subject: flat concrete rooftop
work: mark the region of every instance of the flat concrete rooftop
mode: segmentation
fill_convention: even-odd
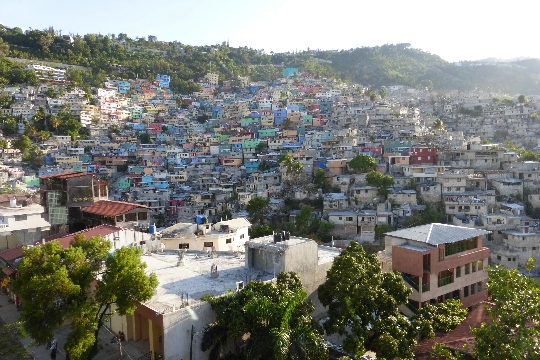
[[[185,304],[186,294],[190,305],[199,301],[204,294],[220,295],[229,290],[235,290],[237,282],[249,280],[271,280],[274,275],[255,269],[249,271],[245,266],[245,257],[242,253],[239,258],[237,254],[219,253],[217,258],[211,258],[205,252],[185,252],[184,257],[184,266],[177,266],[178,255],[170,252],[142,256],[142,260],[147,264],[146,273],[156,273],[159,283],[155,295],[144,305],[158,312],[170,312],[173,307],[180,308]],[[211,278],[211,266],[216,264],[219,277]]]

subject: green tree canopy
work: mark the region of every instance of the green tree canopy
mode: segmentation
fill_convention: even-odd
[[[323,305],[328,307],[328,318],[323,325],[328,334],[339,334],[345,337],[343,344],[344,349],[358,358],[368,350],[376,351],[378,359],[413,358],[413,353],[418,337],[434,338],[434,330],[450,331],[463,321],[466,311],[461,308],[461,302],[453,301],[424,307],[410,319],[400,313],[399,306],[407,303],[411,290],[405,286],[401,276],[398,272],[383,272],[375,255],[366,253],[363,247],[353,242],[335,259],[331,268],[327,273],[326,281],[318,289],[319,299]]]
[[[293,155],[288,153],[281,156],[278,161],[285,171],[285,174],[289,181],[294,184],[299,180],[302,175],[303,171],[303,164],[298,161],[294,160]]]
[[[394,185],[394,178],[390,175],[385,175],[377,171],[370,171],[366,176],[366,180],[368,184],[372,186],[376,186],[379,190],[379,195],[387,195],[387,188]]]
[[[34,169],[36,169],[43,165],[44,161],[44,155],[40,148],[36,145],[32,145],[29,150],[25,153],[24,153],[22,157],[22,161],[27,163],[31,165]]]
[[[17,149],[21,151],[21,153],[25,154],[29,151],[32,146],[32,143],[29,137],[25,135],[21,135],[19,138],[12,143],[13,148]]]
[[[209,359],[214,360],[219,359],[223,354],[225,346],[228,340],[235,341],[235,355],[239,356],[239,342],[242,336],[249,333],[249,337],[245,341],[243,357],[255,360],[271,359],[292,360],[328,359],[327,349],[324,343],[323,332],[319,325],[312,319],[311,314],[314,310],[314,304],[307,299],[307,295],[298,276],[293,273],[281,273],[278,277],[276,282],[267,282],[253,281],[249,283],[238,293],[231,293],[218,297],[205,297],[216,313],[216,321],[206,327],[202,338],[201,347],[203,351],[210,350]]]
[[[137,303],[149,300],[158,284],[155,274],[148,276],[144,271],[146,265],[140,260],[141,251],[132,247],[119,249],[110,255],[111,243],[102,237],[93,237],[89,239],[80,234],[75,236],[69,247],[65,249],[55,240],[42,245],[24,249],[24,256],[19,265],[20,275],[12,285],[22,301],[21,317],[25,330],[39,344],[45,344],[53,335],[54,331],[68,320],[71,329],[65,345],[66,352],[74,359],[90,359],[98,352],[98,333],[102,326],[113,314],[113,304],[120,315],[133,314]],[[92,286],[93,281],[97,281],[97,287]]]
[[[540,359],[540,349],[538,342],[540,335],[540,311],[538,305],[540,297],[540,286],[537,281],[522,274],[517,270],[510,270],[501,266],[493,268],[488,268],[489,279],[487,283],[488,290],[492,297],[493,305],[488,307],[487,311],[493,320],[490,324],[483,323],[480,328],[472,329],[476,340],[474,352],[478,359],[486,360],[505,359]]]
[[[372,254],[366,254],[363,248],[354,241],[338,256],[334,260],[332,267],[327,273],[326,281],[318,288],[318,297],[322,304],[328,307],[328,320],[323,324],[327,333],[332,334],[336,333],[345,336],[343,344],[345,351],[354,354],[358,357],[363,355],[367,349],[371,349],[377,353],[377,358],[383,359],[406,358],[412,358],[417,334],[414,328],[406,317],[399,312],[398,307],[403,304],[407,303],[411,290],[406,287],[400,275],[395,272],[382,272],[376,256]]]
[[[349,168],[359,172],[367,172],[371,170],[375,170],[377,166],[377,162],[376,161],[372,156],[364,154],[358,154],[350,160],[348,164]]]
[[[444,218],[444,213],[440,212],[435,209],[429,204],[427,204],[425,210],[422,211],[416,214],[412,215],[405,220],[404,225],[406,228],[417,226],[434,223],[438,223],[442,222]]]
[[[255,197],[250,200],[246,206],[246,210],[248,213],[249,218],[251,223],[261,225],[263,224],[270,211],[269,206],[270,199],[263,197]]]

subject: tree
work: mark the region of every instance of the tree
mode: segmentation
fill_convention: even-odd
[[[286,177],[288,178],[291,183],[296,183],[302,175],[303,171],[303,164],[298,161],[294,160],[293,155],[289,153],[282,155],[279,159],[280,165],[284,167]]]
[[[354,241],[338,256],[334,260],[332,267],[327,273],[326,280],[318,289],[318,297],[322,304],[328,308],[328,318],[323,325],[328,334],[339,334],[345,337],[343,344],[345,351],[354,354],[359,358],[368,349],[375,351],[378,359],[412,358],[417,334],[414,327],[408,319],[398,311],[398,306],[407,303],[411,290],[406,287],[400,275],[396,272],[382,272],[376,256],[372,254],[366,254],[363,248]]]
[[[286,119],[285,117],[282,123],[282,127],[285,129],[290,129],[292,126],[292,121],[291,119],[287,117]]]
[[[327,349],[324,343],[322,330],[310,315],[314,309],[313,303],[309,300],[298,276],[293,273],[280,273],[275,283],[269,282],[251,281],[238,293],[231,292],[223,296],[217,297],[205,297],[216,313],[216,321],[205,328],[201,343],[202,351],[209,351],[209,360],[219,359],[228,340],[235,341],[235,355],[239,356],[238,343],[243,335],[248,334],[243,355],[247,358],[256,360],[269,359],[297,359],[301,360],[318,359],[328,359]]]
[[[383,238],[384,233],[389,232],[394,230],[394,226],[389,224],[381,224],[375,226],[375,240],[379,240]]]
[[[263,225],[264,221],[267,217],[269,213],[269,205],[270,199],[263,197],[256,197],[251,199],[248,203],[246,207],[250,221],[253,224]]]
[[[500,266],[493,268],[488,268],[489,279],[487,283],[487,288],[492,297],[492,306],[487,307],[487,313],[493,320],[490,324],[484,323],[479,327],[472,330],[476,340],[474,348],[474,353],[478,359],[486,360],[497,359],[535,359],[540,358],[540,350],[538,346],[538,339],[540,335],[540,312],[537,301],[540,297],[540,286],[535,280],[522,274],[516,269],[510,270]]]
[[[142,133],[140,134],[139,135],[139,140],[141,144],[149,144],[151,143],[151,139],[149,134],[147,133]]]
[[[453,330],[464,321],[468,313],[467,309],[463,308],[463,305],[459,299],[449,299],[436,305],[424,304],[415,316],[415,319],[424,318],[422,319],[427,320],[422,323],[429,325],[427,331],[421,335],[432,339],[435,336],[434,331],[441,331],[448,332]]]
[[[522,94],[518,96],[518,103],[524,104],[527,103],[527,98]]]
[[[19,340],[25,336],[24,331],[20,322],[15,323],[7,324],[0,324],[0,357],[3,358],[10,359],[14,357],[18,359],[24,359],[28,358],[28,354],[24,346],[23,347]]]
[[[17,140],[12,143],[13,148],[20,150],[23,154],[27,153],[30,148],[32,147],[32,143],[30,139],[27,135],[21,135]]]
[[[319,168],[314,174],[313,177],[313,183],[317,188],[322,190],[323,193],[327,193],[331,190],[331,186],[326,180],[326,174],[324,170]]]
[[[376,161],[372,156],[364,154],[359,154],[355,156],[349,161],[348,167],[352,169],[359,172],[367,172],[371,170],[375,170],[377,166],[377,162]]]
[[[427,204],[425,209],[417,214],[412,215],[405,220],[404,225],[406,228],[418,226],[428,224],[435,223],[439,223],[443,221],[444,214],[432,208],[430,204]]]
[[[91,359],[98,351],[98,334],[101,328],[114,312],[122,315],[133,314],[138,303],[150,300],[157,285],[156,274],[146,275],[144,271],[146,265],[141,260],[141,251],[133,247],[119,249],[110,255],[111,243],[99,236],[88,239],[82,234],[77,234],[68,248],[63,249],[59,242],[55,241],[23,250],[24,255],[19,265],[20,276],[13,283],[14,288],[21,299],[21,320],[27,333],[39,344],[44,344],[52,337],[55,330],[69,320],[71,330],[67,337],[65,348],[66,352],[71,358],[82,359]],[[97,281],[97,286],[91,285]]]
[[[24,153],[22,157],[22,161],[27,163],[31,165],[32,167],[36,169],[43,165],[44,161],[43,156],[44,158],[44,155],[40,148],[36,145],[32,145],[30,149],[25,153]]]
[[[9,45],[8,43],[3,41],[4,40],[0,38],[0,58],[1,58],[8,55],[9,51]]]
[[[46,141],[47,140],[51,137],[51,134],[47,131],[43,130],[38,133],[37,134],[37,139],[42,142]]]
[[[379,96],[382,98],[380,99],[385,99],[387,94],[387,91],[385,87],[384,86],[379,89]]]
[[[272,166],[269,161],[265,160],[262,160],[259,164],[257,168],[258,171],[262,171],[262,172],[270,170],[272,167]]]
[[[58,128],[61,124],[62,122],[57,116],[53,115],[49,117],[48,120],[49,125],[54,129],[55,133],[56,133]]]
[[[388,191],[387,192],[387,188],[394,185],[394,178],[390,175],[385,175],[377,171],[370,171],[366,176],[366,180],[369,185],[377,187],[379,195],[386,195]]]
[[[431,128],[435,130],[443,130],[445,126],[444,125],[444,124],[440,118],[438,118],[434,120],[432,125]]]
[[[3,131],[4,135],[12,135],[16,133],[18,128],[17,126],[17,122],[14,117],[9,117],[5,119],[3,123]]]
[[[273,231],[273,230],[270,226],[266,225],[260,225],[258,226],[252,227],[247,231],[249,232],[249,236],[251,239],[261,237],[268,235],[272,235]]]

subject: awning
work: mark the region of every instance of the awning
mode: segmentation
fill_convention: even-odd
[[[15,273],[15,271],[9,267],[6,267],[2,269],[2,271],[5,275],[9,277],[10,276]]]

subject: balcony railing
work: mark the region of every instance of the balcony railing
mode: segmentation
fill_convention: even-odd
[[[447,276],[449,277],[445,277],[438,279],[438,287],[441,287],[450,284],[454,282],[454,277],[452,276]]]
[[[422,286],[422,291],[423,293],[426,292],[430,291],[430,284],[429,282],[427,283],[423,283]]]
[[[405,282],[409,284],[411,286],[417,291],[419,291],[419,287],[418,283],[417,283],[410,277],[406,274],[402,273],[402,276]]]
[[[415,314],[416,314],[420,311],[418,309],[409,303],[408,302],[404,305]]]

